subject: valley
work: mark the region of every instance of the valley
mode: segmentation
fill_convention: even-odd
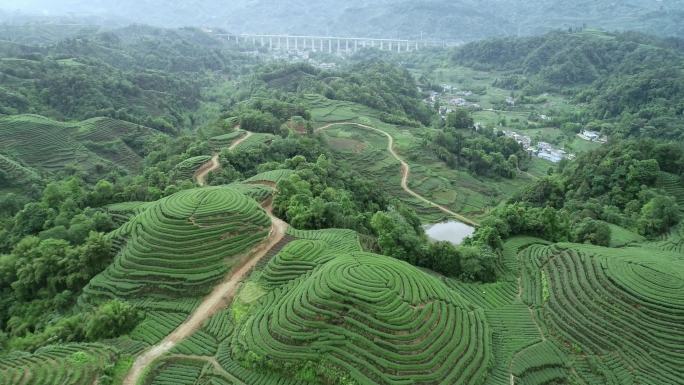
[[[0,42],[0,312],[0,385],[515,385],[680,385],[684,376],[684,298],[684,55],[677,40],[583,28],[524,37],[510,37],[401,53],[369,49],[346,55],[318,54],[313,61],[287,58],[263,49],[232,44],[198,28],[166,29],[136,25],[72,38],[46,37],[42,28],[18,42]]]

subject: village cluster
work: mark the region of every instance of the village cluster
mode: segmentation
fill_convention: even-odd
[[[441,87],[444,92],[430,91],[424,102],[432,107],[439,102],[439,112],[443,119],[456,108],[467,108],[475,110],[480,110],[483,108],[478,104],[466,100],[473,95],[473,92],[468,90],[462,90],[447,84],[442,84]],[[514,139],[530,154],[539,158],[555,163],[557,163],[564,159],[574,160],[576,155],[565,150],[543,141],[539,141],[534,146],[532,139],[528,136],[509,130],[503,130],[502,133],[506,136]],[[587,130],[583,130],[577,136],[582,139],[590,142],[603,143],[607,143],[608,138],[595,131]],[[506,103],[511,106],[515,106],[515,99],[510,96],[506,98]],[[544,121],[551,119],[546,115],[539,115],[540,119]],[[476,128],[481,125],[476,122]],[[445,102],[447,105],[440,105]]]
[[[502,131],[505,136],[512,138],[517,142],[530,154],[539,158],[555,163],[557,163],[564,159],[572,160],[577,156],[573,153],[569,153],[563,149],[556,148],[551,144],[546,142],[540,141],[534,146],[532,144],[532,140],[529,136],[518,134],[517,132],[504,130]]]
[[[426,99],[424,100],[427,105],[434,106],[436,102],[440,102],[439,112],[442,117],[446,117],[446,115],[453,111],[454,108],[467,108],[475,110],[478,110],[482,108],[478,103],[469,102],[467,98],[472,96],[474,92],[467,90],[457,90],[457,88],[447,84],[441,85],[443,91],[442,93],[435,91],[430,91]],[[446,101],[446,105],[442,105],[440,104]]]

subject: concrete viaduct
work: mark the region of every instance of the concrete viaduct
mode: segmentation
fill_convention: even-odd
[[[431,47],[453,47],[459,43],[443,41],[411,40],[367,38],[334,37],[312,36],[275,35],[261,34],[243,34],[239,35],[221,34],[215,36],[221,36],[239,45],[249,45],[267,48],[273,50],[326,52],[331,54],[335,53],[339,54],[352,53],[364,48],[376,48],[383,50],[400,52],[409,52]]]

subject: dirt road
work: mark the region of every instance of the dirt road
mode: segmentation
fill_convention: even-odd
[[[251,270],[285,235],[288,225],[284,222],[272,215],[270,207],[267,207],[269,216],[272,222],[271,230],[266,240],[259,246],[251,250],[241,266],[235,270],[204,299],[200,305],[190,316],[187,320],[158,344],[145,351],[142,355],[138,356],[123,383],[125,385],[135,385],[147,367],[155,360],[171,350],[177,343],[190,336],[203,325],[205,321],[217,312],[229,305],[237,291],[240,283]]]
[[[245,131],[246,133],[246,135],[245,135],[230,145],[228,149],[232,151],[233,150],[239,145],[253,135],[253,133],[249,131]]]
[[[206,178],[208,174],[216,170],[220,167],[219,154],[214,154],[210,161],[201,166],[195,173],[194,178],[199,186],[202,187],[206,185]],[[246,131],[246,135],[237,140],[228,147],[228,150],[233,150],[247,139],[253,135],[252,132]]]
[[[215,313],[229,305],[237,291],[240,283],[264,256],[277,244],[283,239],[288,227],[287,223],[272,215],[272,204],[270,200],[264,207],[271,220],[271,229],[268,236],[260,245],[253,249],[243,258],[243,262],[237,269],[233,268],[224,281],[214,288],[212,292],[206,297],[195,311],[176,329],[158,344],[150,348],[137,357],[124,380],[122,385],[136,385],[148,366],[155,360],[171,350],[177,343],[190,336],[196,331]],[[221,165],[216,154],[211,162],[211,167],[202,166],[201,178],[197,178],[199,184],[203,182],[206,175]],[[249,133],[238,142],[243,141],[252,134]],[[235,148],[240,143],[236,142],[229,149]]]
[[[408,186],[408,182],[410,175],[410,167],[397,153],[394,149],[394,139],[391,135],[384,131],[371,126],[358,123],[349,123],[342,122],[338,123],[331,123],[316,129],[316,133],[334,126],[343,125],[350,125],[359,127],[377,132],[387,137],[388,139],[388,150],[394,158],[400,162],[402,178],[401,183],[401,188],[406,192],[412,196],[436,208],[462,222],[469,225],[477,227],[479,223],[471,219],[452,211],[445,207],[427,199],[414,191]]]
[[[196,172],[194,178],[199,186],[202,187],[206,185],[206,178],[209,173],[214,171],[220,167],[219,154],[214,154],[211,159],[211,160],[206,163],[199,168]]]

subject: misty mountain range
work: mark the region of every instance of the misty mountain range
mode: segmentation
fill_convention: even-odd
[[[122,23],[142,23],[166,27],[192,26],[223,29],[235,33],[262,33],[332,35],[418,39],[419,37],[467,41],[495,36],[539,34],[549,30],[585,26],[614,30],[633,30],[665,36],[684,36],[684,0],[455,0],[375,0],[322,0],[316,1],[294,0],[121,0],[114,2],[107,0],[0,0],[0,9],[4,10],[4,20],[25,20],[17,17],[16,9],[23,15],[32,14],[45,16],[96,17],[118,20]]]

